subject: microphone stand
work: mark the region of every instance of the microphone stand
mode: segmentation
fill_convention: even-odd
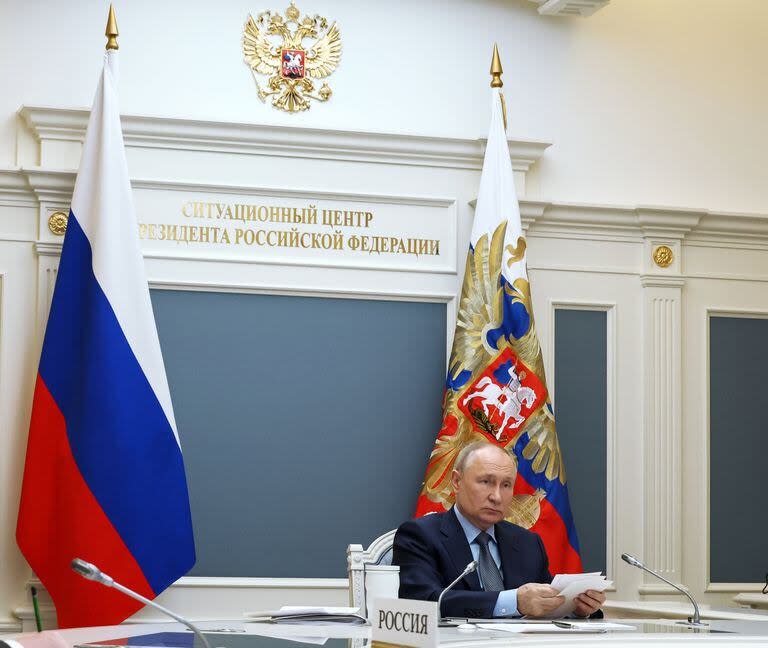
[[[472,560],[465,568],[462,573],[443,590],[439,596],[437,603],[439,619],[441,622],[447,619],[443,616],[441,612],[441,605],[443,596],[463,578],[477,569],[478,561]]]
[[[199,638],[205,648],[211,648],[209,642],[199,629],[191,622],[157,603],[137,593],[122,585],[106,574],[102,573],[97,567],[76,557],[71,563],[71,569],[86,579],[95,581],[107,587],[111,587],[119,591],[125,595],[156,609],[186,626]]]
[[[639,560],[628,554],[624,553],[621,556],[624,561],[631,565],[643,570],[661,580],[685,595],[690,601],[694,608],[694,613],[693,617],[688,617],[688,621],[679,621],[678,623],[692,627],[698,628],[708,626],[708,624],[701,621],[699,608],[696,602],[687,590],[670,581],[661,575],[647,567]]]

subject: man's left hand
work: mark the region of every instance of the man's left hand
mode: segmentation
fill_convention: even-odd
[[[574,600],[576,604],[574,612],[575,615],[581,617],[587,617],[599,610],[607,599],[604,593],[594,590],[587,590],[587,591],[577,596]]]

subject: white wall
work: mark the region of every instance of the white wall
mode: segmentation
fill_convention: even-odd
[[[330,81],[336,97],[302,115],[283,115],[260,103],[241,55],[240,36],[245,16],[263,5],[233,1],[134,0],[116,5],[121,36],[122,106],[126,113],[473,138],[483,136],[487,119],[486,84],[492,41],[498,41],[503,58],[512,134],[555,142],[538,174],[539,196],[551,199],[621,204],[657,204],[739,211],[766,211],[768,170],[761,157],[768,143],[768,92],[763,63],[768,57],[768,5],[762,0],[617,0],[587,19],[542,17],[528,0],[454,0],[366,2],[331,0],[298,3],[299,8],[317,11],[339,22],[344,42],[342,65]],[[0,9],[0,165],[14,164],[15,112],[21,104],[53,104],[71,107],[89,107],[99,67],[107,2],[36,0],[29,2],[4,1]]]
[[[616,0],[588,19],[543,18],[529,1],[350,2],[335,0],[299,2],[299,8],[319,12],[340,22],[345,47],[341,68],[329,79],[336,96],[302,115],[284,115],[260,103],[239,48],[246,13],[284,4],[131,1],[116,6],[121,35],[121,112],[217,122],[184,126],[216,139],[231,122],[461,138],[435,141],[447,165],[411,166],[391,153],[387,164],[354,161],[341,152],[351,138],[374,150],[389,143],[342,132],[332,137],[321,159],[299,152],[292,158],[270,156],[253,143],[239,156],[210,150],[186,150],[175,141],[154,148],[141,139],[142,119],[128,119],[129,163],[133,177],[157,183],[146,195],[183,191],[213,194],[227,184],[239,185],[245,195],[276,187],[367,194],[372,203],[383,194],[411,204],[420,196],[456,201],[446,228],[455,227],[461,256],[466,249],[481,146],[487,128],[488,70],[492,41],[498,41],[505,66],[506,91],[520,186],[526,186],[523,215],[529,224],[530,262],[536,315],[542,341],[550,338],[554,302],[603,307],[611,311],[612,377],[609,472],[610,570],[622,599],[665,598],[670,592],[615,564],[615,551],[630,550],[658,560],[670,578],[687,581],[709,603],[725,603],[756,584],[739,584],[715,591],[707,584],[706,507],[701,440],[708,426],[701,405],[707,398],[701,363],[701,317],[707,306],[758,311],[768,278],[768,191],[768,168],[762,158],[768,139],[768,91],[763,68],[768,56],[768,4],[761,0]],[[84,108],[90,104],[100,66],[107,2],[5,2],[0,7],[0,444],[0,627],[17,623],[12,611],[24,603],[28,570],[15,545],[13,534],[38,344],[58,241],[44,225],[51,209],[67,207],[73,174],[47,171],[76,168],[78,144],[52,145],[45,133],[35,136],[16,114],[21,105]],[[183,258],[153,256],[147,261],[151,280],[164,285],[294,291],[373,293],[445,300],[453,318],[459,275],[324,268],[310,274],[286,264],[196,262]],[[212,587],[222,608],[248,588],[253,608],[282,587],[285,602],[329,592],[328,586],[285,589],[285,583],[186,583],[167,595],[194,614],[210,603]],[[652,419],[659,384],[686,384],[667,396],[674,403],[662,420]],[[659,242],[675,249],[677,263],[663,272],[650,262],[650,250]],[[553,143],[524,177],[522,160],[533,139]],[[255,126],[234,129],[234,139],[263,138],[270,133]],[[678,324],[657,327],[652,313],[663,306]],[[654,520],[684,521],[686,530],[672,536]],[[663,484],[653,481],[658,456],[664,457]],[[673,350],[661,367],[654,362],[659,347]],[[473,163],[455,164],[455,154],[470,151]],[[179,123],[158,122],[172,136],[179,135]],[[68,113],[76,136],[84,115]],[[636,205],[668,205],[695,209],[641,209]],[[179,180],[209,184],[208,188],[179,187]],[[287,168],[300,171],[299,187],[288,175]],[[312,137],[308,130],[293,133],[302,142]],[[343,596],[343,585],[329,586],[335,597]],[[32,122],[51,120],[51,113],[43,111]],[[41,164],[44,172],[16,169]],[[715,281],[719,300],[710,304]]]

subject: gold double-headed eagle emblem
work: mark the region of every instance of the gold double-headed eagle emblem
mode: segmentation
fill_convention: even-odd
[[[334,72],[340,61],[342,46],[340,34],[336,23],[329,25],[327,19],[318,15],[301,17],[299,10],[292,1],[284,15],[271,11],[260,12],[255,18],[250,14],[244,28],[242,45],[245,63],[250,67],[257,86],[259,97],[265,102],[270,96],[272,105],[279,109],[292,113],[310,109],[310,99],[326,101],[331,97],[332,91],[325,81],[317,91],[313,80],[324,79]],[[260,84],[256,73],[269,76],[264,86]]]

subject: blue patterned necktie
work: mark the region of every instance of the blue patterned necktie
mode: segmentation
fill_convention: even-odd
[[[480,578],[485,591],[501,591],[504,589],[502,576],[489,550],[488,545],[491,539],[490,535],[486,532],[482,532],[476,537],[475,541],[479,546],[480,550],[479,555],[479,564],[478,569]]]

